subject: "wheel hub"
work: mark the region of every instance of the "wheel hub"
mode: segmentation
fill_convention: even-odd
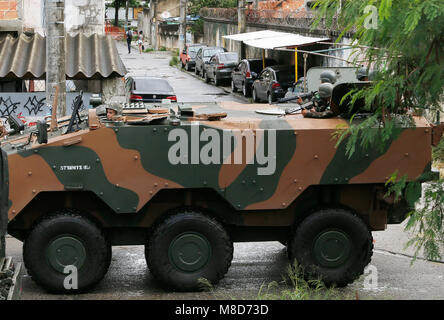
[[[322,232],[316,239],[314,243],[313,250],[314,255],[315,259],[320,265],[324,267],[333,268],[338,267],[342,265],[346,262],[350,255],[351,249],[351,243],[350,239],[347,234],[341,231],[335,230],[329,230],[331,231]]]
[[[169,249],[169,258],[172,264],[179,270],[187,272],[194,272],[203,268],[208,262],[211,256],[211,246],[206,237],[198,233],[188,232],[176,237],[171,243]]]
[[[57,271],[64,274],[64,269],[66,266],[73,265],[79,269],[82,267],[86,259],[86,249],[81,241],[71,236],[64,236],[56,239],[51,242],[48,246],[46,252],[47,259],[50,265]]]

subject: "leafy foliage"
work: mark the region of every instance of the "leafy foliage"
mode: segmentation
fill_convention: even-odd
[[[336,135],[340,142],[347,138],[347,152],[350,157],[356,150],[357,143],[366,148],[370,145],[383,147],[386,142],[396,137],[401,127],[414,126],[413,115],[428,113],[435,114],[442,108],[444,93],[444,1],[440,0],[318,0],[315,6],[317,14],[313,27],[323,23],[329,28],[341,30],[337,42],[349,32],[353,34],[352,42],[357,54],[353,56],[354,63],[377,71],[371,85],[363,89],[350,92],[347,97],[354,103],[359,99],[365,101],[365,109],[372,115],[358,122],[355,117],[351,118],[349,127],[339,129]],[[408,244],[417,247],[416,254],[422,249],[428,258],[433,259],[440,257],[439,243],[443,238],[444,231],[442,226],[444,207],[444,180],[433,183],[425,189],[422,200],[410,214],[407,229],[416,231],[416,235]],[[408,197],[407,201],[411,205],[418,200],[421,180],[408,182],[407,177],[398,178],[395,172],[387,184],[388,190],[398,197]],[[372,18],[372,11],[368,8],[376,8],[377,16]],[[435,156],[443,149],[442,145],[433,152]],[[380,130],[367,130],[376,127]],[[374,22],[373,28],[368,22]]]
[[[188,2],[188,6],[187,8],[188,14],[195,15],[199,15],[200,9],[205,8],[203,7],[212,8],[228,8],[237,7],[237,0],[189,0]]]

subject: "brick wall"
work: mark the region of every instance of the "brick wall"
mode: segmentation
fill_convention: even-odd
[[[16,0],[0,0],[0,20],[13,20],[18,19],[18,12],[17,5],[18,1]]]

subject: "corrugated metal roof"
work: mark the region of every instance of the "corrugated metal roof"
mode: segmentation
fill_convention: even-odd
[[[127,71],[118,53],[115,41],[110,36],[94,34],[89,37],[79,33],[73,36],[67,34],[65,47],[66,59],[66,73],[67,79],[74,79],[78,80],[87,79],[100,79],[114,77],[121,77],[125,75]],[[46,38],[38,34],[31,36],[27,36],[22,34],[17,38],[9,36],[0,42],[0,78],[17,79],[44,79],[46,76]]]
[[[265,31],[260,31],[224,36],[225,38],[237,41],[241,41],[250,46],[265,49],[276,49],[288,47],[296,47],[308,45],[313,44],[317,42],[330,40],[327,38],[319,38],[303,36],[298,34],[279,32],[268,30],[263,30]]]

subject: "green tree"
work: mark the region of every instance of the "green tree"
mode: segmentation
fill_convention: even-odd
[[[237,0],[189,0],[188,3],[188,14],[194,15],[198,15],[200,10],[201,9],[205,7],[210,8],[230,8],[237,7]]]
[[[114,0],[109,6],[115,8],[115,14],[114,21],[114,25],[117,26],[119,25],[118,12],[120,8],[125,7],[126,7],[126,2],[129,1],[129,7],[133,7],[131,8],[137,7],[141,7],[141,3],[139,1],[135,0]]]
[[[354,151],[357,142],[365,146],[372,144],[381,145],[400,131],[396,129],[407,121],[413,123],[410,111],[417,113],[438,111],[443,101],[444,85],[444,1],[440,0],[318,0],[314,7],[317,11],[314,27],[324,22],[328,28],[337,28],[342,31],[338,42],[346,32],[353,32],[354,47],[361,53],[355,59],[356,65],[360,59],[366,61],[370,67],[378,70],[375,79],[369,88],[349,92],[353,102],[364,97],[367,110],[371,110],[373,115],[359,124],[351,118],[349,129],[338,131],[339,142],[349,136],[347,150],[350,156]],[[407,229],[415,231],[414,238],[408,243],[416,247],[415,257],[422,248],[429,259],[437,259],[441,257],[440,246],[444,237],[443,221],[444,213],[444,181],[440,180],[431,184],[424,192],[424,203],[415,210],[410,213]],[[420,189],[419,181],[425,177],[421,177],[415,182],[407,182],[406,177],[397,177],[395,172],[388,182],[391,192],[395,192],[398,196],[402,193],[407,197],[407,201],[412,204],[417,202]],[[367,129],[376,125],[381,128],[377,133]]]

